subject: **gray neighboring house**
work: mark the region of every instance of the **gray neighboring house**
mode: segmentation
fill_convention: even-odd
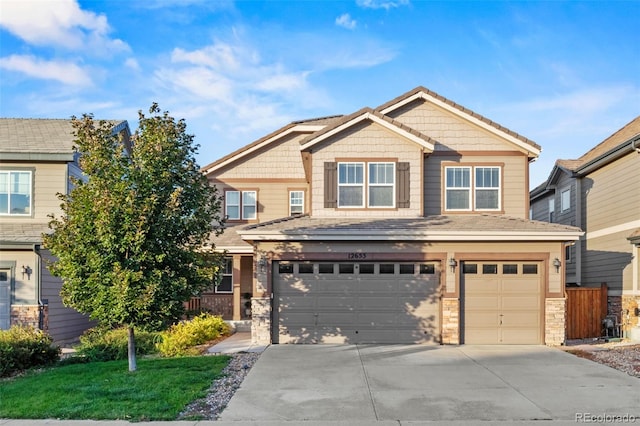
[[[609,289],[609,313],[617,316],[627,336],[640,341],[640,325],[638,314],[640,302],[640,115],[576,160],[558,160],[546,181],[530,192],[530,219],[582,227],[586,234],[574,243],[568,243],[565,248],[566,285],[593,287],[606,283]]]
[[[48,231],[48,214],[61,212],[57,193],[67,193],[70,189],[70,177],[82,175],[78,162],[78,154],[74,152],[74,138],[71,120],[57,119],[0,118],[0,329],[6,329],[15,324],[31,325],[47,331],[58,344],[75,340],[88,328],[94,325],[87,317],[63,305],[60,296],[62,281],[49,273],[46,264],[51,257],[50,253],[42,247],[42,234]],[[131,133],[126,121],[113,121],[114,132],[121,133],[127,142]]]

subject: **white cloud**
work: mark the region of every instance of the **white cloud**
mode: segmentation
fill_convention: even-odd
[[[11,0],[2,2],[2,14],[0,14],[0,26],[31,45],[62,47],[73,50],[83,50],[96,53],[110,53],[130,50],[129,46],[120,39],[113,39],[108,36],[110,29],[106,16],[82,10],[76,0],[37,1],[29,0],[23,1]]]
[[[352,30],[356,28],[357,24],[355,20],[351,18],[350,14],[346,13],[345,13],[336,18],[335,23],[337,25],[344,28]]]
[[[138,62],[135,58],[129,58],[125,60],[124,65],[128,68],[134,71],[139,71],[142,69],[141,68]]]
[[[72,63],[60,61],[45,61],[32,56],[24,55],[13,55],[0,58],[0,68],[11,71],[20,72],[32,77],[45,80],[53,80],[71,86],[76,86],[83,87],[92,85],[92,81],[88,72],[77,65]]]
[[[357,0],[356,2],[358,6],[365,8],[376,9],[383,9],[388,10],[392,8],[409,5],[411,1],[407,0]]]

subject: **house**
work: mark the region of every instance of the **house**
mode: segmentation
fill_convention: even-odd
[[[531,219],[581,227],[586,232],[579,240],[566,245],[564,259],[567,284],[585,287],[598,287],[605,282],[608,287],[608,312],[616,317],[628,337],[640,341],[640,326],[637,309],[640,304],[640,254],[638,249],[640,239],[640,115],[622,128],[594,147],[576,160],[558,160],[546,181],[530,192]]]
[[[227,299],[232,317],[241,318],[243,292],[251,296],[251,322],[253,343],[326,343],[561,344],[564,340],[565,307],[563,250],[566,243],[577,240],[582,233],[578,227],[529,220],[529,163],[539,156],[541,149],[536,143],[425,88],[418,87],[374,109],[366,107],[349,115],[294,122],[202,168],[209,181],[223,193],[227,228],[221,239],[213,239],[218,250],[225,250],[229,259],[220,285],[202,297]]]
[[[81,177],[81,171],[78,164],[78,155],[74,150],[74,138],[71,120],[2,118],[0,122],[0,329],[6,329],[15,324],[30,325],[47,331],[58,344],[76,339],[88,328],[94,325],[87,317],[70,308],[64,307],[60,299],[61,280],[51,275],[46,266],[51,257],[50,253],[42,247],[42,234],[48,231],[49,214],[60,214],[60,201],[56,194],[70,192],[70,176]],[[130,132],[126,121],[114,122],[114,130],[128,139]]]

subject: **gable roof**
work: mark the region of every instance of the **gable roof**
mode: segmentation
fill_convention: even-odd
[[[424,100],[452,113],[457,116],[482,128],[510,142],[524,150],[528,153],[529,158],[537,158],[542,150],[540,146],[531,140],[493,121],[422,86],[419,86],[402,95],[376,108],[376,110],[385,115],[402,107],[416,100]]]
[[[18,118],[0,118],[0,157],[5,160],[29,160],[74,161],[74,139],[72,121],[68,119],[40,119]],[[119,132],[129,128],[126,120],[107,120],[114,125],[114,132]]]
[[[244,227],[236,231],[247,241],[301,240],[337,240],[378,241],[382,240],[447,241],[575,241],[584,233],[578,227],[488,214],[486,215],[469,215],[431,216],[415,218],[386,219],[382,218],[319,218],[306,215],[285,218]]]
[[[564,172],[571,176],[579,175],[593,171],[615,160],[621,156],[633,150],[640,152],[640,116],[638,116],[610,136],[577,159],[570,160],[560,159],[556,160],[555,164],[546,181],[531,191],[530,194],[531,199],[536,198],[548,191],[556,179],[560,172]]]
[[[223,157],[201,168],[202,171],[206,174],[210,173],[241,159],[250,154],[288,135],[296,133],[312,133],[320,130],[341,117],[342,116],[330,116],[305,120],[295,121],[286,125],[263,137],[242,147]]]
[[[430,153],[433,151],[435,142],[430,137],[407,126],[379,112],[367,107],[366,107],[354,113],[332,123],[323,129],[313,134],[301,141],[301,150],[306,150],[327,139],[355,125],[364,121],[370,121],[382,126],[396,134],[414,142]]]

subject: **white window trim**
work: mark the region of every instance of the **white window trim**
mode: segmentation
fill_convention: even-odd
[[[290,190],[289,193],[289,215],[292,216],[298,214],[304,214],[305,198],[305,191],[303,190]],[[300,193],[301,195],[301,204],[293,204],[292,201],[292,197],[293,193]],[[302,211],[298,212],[293,212],[291,208],[295,206],[296,207],[300,207]]]
[[[473,169],[472,180],[471,184],[474,189],[473,193],[474,195],[473,206],[475,211],[501,211],[502,190],[501,167],[497,166],[474,166]],[[484,187],[478,188],[476,185],[476,169],[497,169],[498,173],[498,187]],[[497,208],[477,208],[476,204],[477,204],[477,191],[496,191],[496,189],[498,193],[497,200]]]
[[[366,165],[367,180],[366,178],[367,186],[367,190],[366,194],[367,198],[367,207],[374,209],[387,209],[396,207],[396,181],[395,177],[396,173],[396,162],[368,162]],[[386,183],[382,184],[375,184],[371,183],[369,170],[371,165],[391,165],[393,169],[392,174],[393,180],[391,184]],[[371,205],[371,199],[369,191],[370,187],[391,187],[392,191],[392,201],[391,205],[383,206],[375,206]]]
[[[0,171],[0,173],[7,174],[7,184],[8,188],[7,195],[7,213],[0,212],[0,216],[10,216],[29,217],[33,216],[34,207],[33,200],[33,194],[34,190],[33,185],[33,170],[7,169],[0,170]],[[11,213],[11,173],[29,173],[29,213]]]
[[[245,220],[256,220],[257,218],[258,206],[257,195],[257,191],[253,190],[250,190],[246,191],[242,191],[241,198],[241,211],[242,219]],[[254,204],[249,204],[245,203],[244,196],[249,193],[253,193],[254,195]],[[253,206],[254,208],[254,213],[252,217],[247,217],[249,216],[245,214],[245,207],[247,207],[248,206]]]
[[[445,187],[444,202],[446,211],[472,211],[473,203],[472,197],[473,187],[473,168],[470,166],[446,166],[444,174]],[[467,169],[469,172],[469,187],[449,187],[447,179],[447,171],[450,169]],[[465,209],[461,209],[449,208],[447,204],[448,199],[447,194],[449,190],[457,190],[459,191],[464,190],[468,191],[468,203],[469,207]]]
[[[359,162],[355,161],[353,162],[339,162],[337,165],[337,180],[338,184],[337,199],[337,204],[338,208],[365,208],[365,199],[367,195],[365,191],[366,174],[366,167],[364,162]],[[363,170],[362,171],[363,179],[361,184],[340,183],[340,165],[362,165]],[[362,190],[362,203],[359,205],[340,205],[340,187],[360,187]]]
[[[229,220],[240,220],[241,216],[241,191],[237,191],[233,190],[235,191],[225,191],[225,217]],[[231,204],[231,206],[228,202],[228,195],[226,195],[230,193],[237,193],[238,195],[238,204]],[[237,205],[238,209],[238,213],[237,217],[231,217],[228,212],[228,208],[229,206],[236,207]]]
[[[257,220],[258,206],[258,201],[257,196],[258,192],[255,190],[248,190],[244,191],[234,190],[226,190],[225,193],[225,216],[227,220]],[[227,193],[238,193],[238,204],[228,204],[228,198]],[[255,204],[246,204],[244,201],[244,195],[248,193],[253,193],[254,195]],[[255,213],[252,217],[248,217],[245,213],[245,206],[251,206],[255,207]],[[228,206],[238,207],[238,215],[234,217],[229,216]]]
[[[561,203],[561,212],[563,212],[567,211],[571,209],[571,189],[570,187],[562,190],[560,195]],[[567,204],[565,207],[565,199],[564,195],[568,193],[568,198],[566,204]]]
[[[219,290],[219,286],[217,285],[215,286],[214,291],[215,293],[220,294],[232,294],[233,292],[233,262],[231,258],[225,258],[225,265],[223,270],[221,271],[220,276],[220,284],[222,281],[222,277],[226,276],[230,276],[231,278],[231,290],[227,291],[228,290]],[[231,269],[230,273],[226,273],[226,262],[231,262]]]

